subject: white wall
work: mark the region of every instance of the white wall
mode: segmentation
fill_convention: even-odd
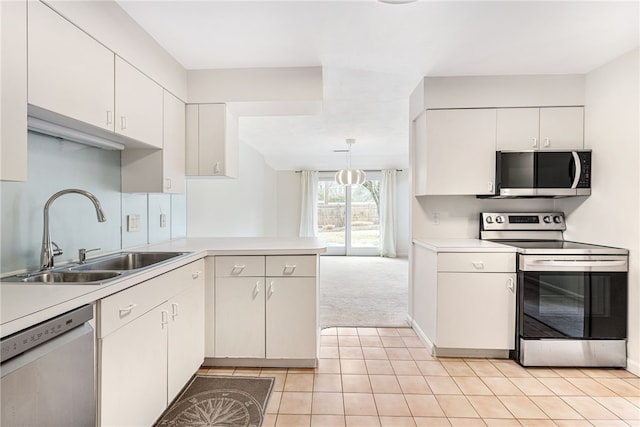
[[[262,155],[244,143],[240,141],[239,154],[239,173],[237,179],[211,178],[187,179],[187,237],[241,237],[276,236],[276,172],[266,164]]]
[[[563,199],[556,202],[556,206],[567,213],[568,230],[564,235],[568,239],[628,248],[630,252],[629,265],[629,291],[628,370],[640,375],[640,184],[640,153],[639,146],[640,136],[639,125],[640,61],[639,48],[587,74],[586,80],[585,131],[585,144],[593,150],[593,171],[592,194],[589,198]]]

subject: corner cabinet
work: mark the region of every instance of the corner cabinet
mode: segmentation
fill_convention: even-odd
[[[510,252],[498,253],[472,252],[436,252],[414,244],[414,320],[427,339],[434,355],[460,357],[508,357],[509,351],[515,348],[515,318],[516,296],[515,254]],[[427,269],[420,266],[432,266]]]
[[[295,255],[288,256],[271,255],[267,256],[215,256],[215,317],[214,326],[207,335],[212,334],[215,340],[214,353],[206,363],[216,365],[314,367],[317,362],[319,337],[317,299],[317,269],[318,257],[314,255]]]
[[[578,106],[574,107],[510,108],[503,108],[497,109],[497,132],[496,147],[497,151],[508,150],[565,150],[582,149],[584,145],[584,107]]]
[[[139,192],[180,194],[185,192],[185,104],[169,92],[164,91],[163,95],[162,150],[128,148],[123,151],[121,159],[122,165],[121,192]]]
[[[427,195],[489,195],[494,193],[495,169],[496,109],[444,109],[442,110],[427,110],[414,121],[414,154],[413,158],[414,178],[414,191],[416,196]]]
[[[201,365],[204,358],[204,261],[200,260],[139,284],[98,301],[96,334],[98,339],[98,409],[99,425],[105,426],[124,425],[152,425]]]
[[[215,176],[237,178],[238,174],[239,151],[238,118],[229,108],[226,104],[188,104],[186,108],[186,176]]]
[[[26,181],[27,177],[27,0],[19,1],[0,1],[0,8],[0,62],[0,93],[2,93],[0,111],[0,180],[19,181]]]

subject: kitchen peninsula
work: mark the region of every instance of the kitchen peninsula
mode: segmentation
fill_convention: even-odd
[[[326,251],[324,241],[314,238],[188,238],[135,248],[134,252],[175,252],[183,254],[157,265],[98,284],[35,284],[3,282],[0,286],[2,316],[1,331],[4,337],[84,305],[95,304],[95,318],[98,390],[98,425],[112,425],[133,420],[142,424],[152,423],[203,362],[209,365],[316,367],[319,351],[318,301],[319,254]],[[148,395],[143,406],[133,403],[142,386]],[[157,372],[168,372],[165,377]]]

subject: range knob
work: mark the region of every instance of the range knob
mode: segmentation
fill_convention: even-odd
[[[552,222],[552,220],[551,216],[547,215],[546,217],[545,215],[543,219],[544,223],[548,223],[547,224]]]
[[[485,220],[486,222],[486,223],[490,224],[493,223],[493,218],[491,216],[487,216]]]
[[[558,224],[562,222],[562,217],[558,215],[557,215],[553,217],[553,222]]]
[[[500,224],[502,224],[504,221],[504,217],[501,215],[500,215],[496,217],[495,221]]]

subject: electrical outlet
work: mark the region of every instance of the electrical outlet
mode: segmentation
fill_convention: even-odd
[[[437,225],[441,224],[440,223],[440,212],[432,212],[431,215],[431,220],[432,224]]]
[[[161,214],[160,215],[160,228],[165,228],[167,225],[166,216],[167,215],[163,213]]]
[[[135,232],[139,231],[140,225],[140,215],[134,214],[130,214],[132,215],[127,215],[127,231],[130,232]]]

